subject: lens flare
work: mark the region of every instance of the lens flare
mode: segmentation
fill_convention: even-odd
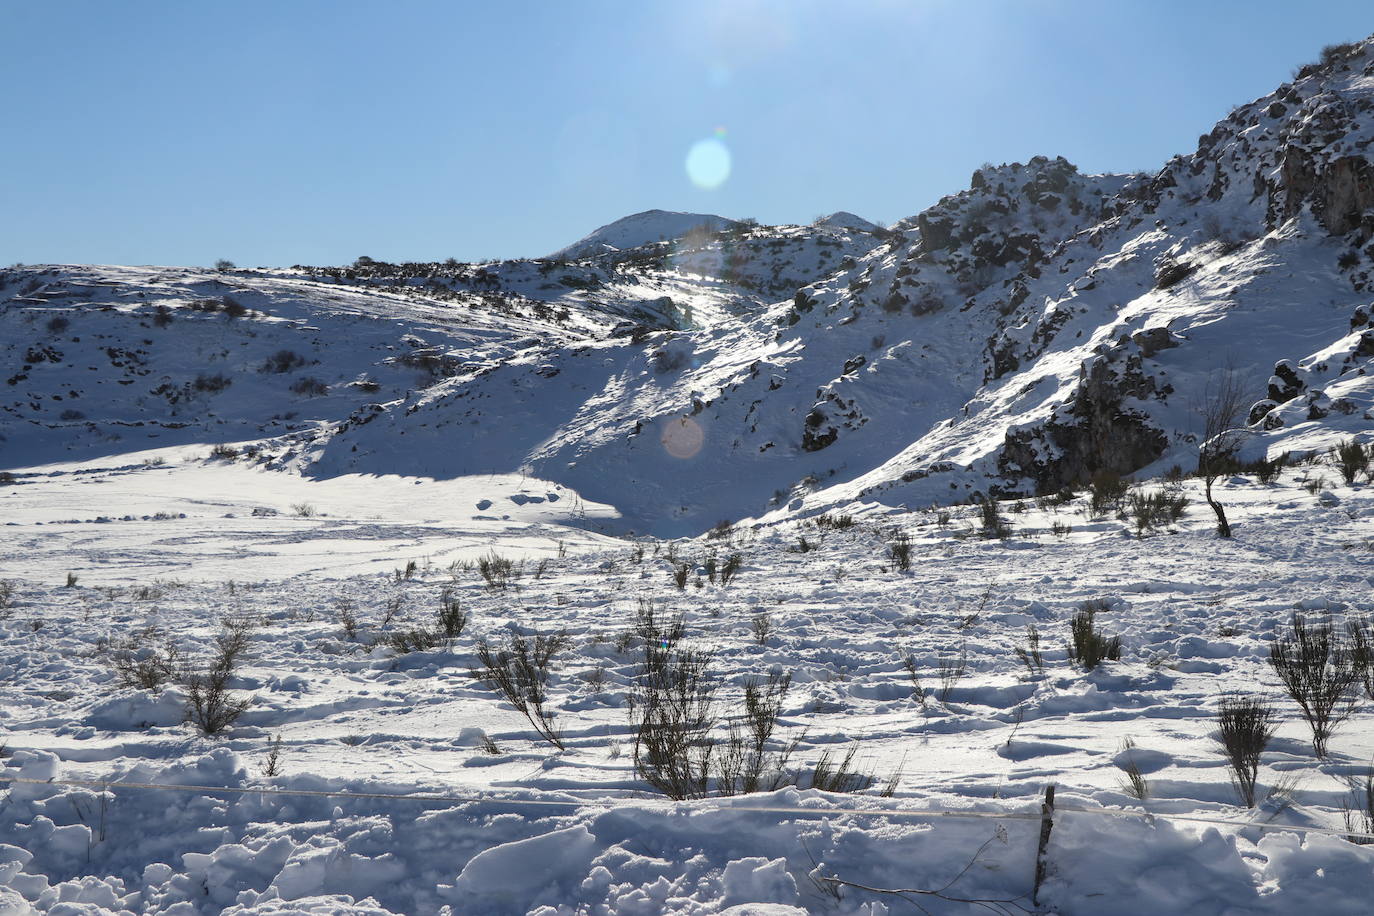
[[[700,451],[704,441],[704,431],[698,423],[689,417],[668,419],[664,424],[661,432],[660,441],[664,449],[673,457],[683,460],[691,459]]]
[[[686,158],[686,171],[693,184],[702,189],[711,190],[718,188],[728,179],[731,171],[731,157],[728,149],[722,140],[724,129],[717,129],[717,136],[698,141],[691,146]]]

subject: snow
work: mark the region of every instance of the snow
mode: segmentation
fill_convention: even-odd
[[[710,214],[688,213],[653,209],[621,218],[597,229],[578,241],[550,255],[550,259],[573,259],[638,247],[654,242],[673,241],[703,227],[712,232],[734,225],[736,221]]]
[[[1296,612],[1342,625],[1374,614],[1374,483],[1343,480],[1327,450],[1340,441],[1371,441],[1370,252],[1358,226],[1334,235],[1336,192],[1302,198],[1296,163],[1329,170],[1374,138],[1374,48],[1368,43],[1336,67],[1314,70],[1235,113],[1155,175],[1083,175],[1061,158],[979,168],[970,186],[887,231],[844,211],[799,227],[650,211],[607,225],[552,260],[234,270],[58,265],[0,271],[0,640],[0,781],[0,912],[210,914],[890,914],[908,902],[867,888],[943,890],[917,899],[932,912],[965,912],[969,898],[1029,909],[1044,787],[1058,787],[1040,907],[1044,913],[1366,913],[1374,845],[1353,842],[1344,807],[1374,758],[1373,699],[1363,692],[1323,758],[1268,664],[1269,646]],[[647,641],[638,617],[650,604],[709,656],[717,742],[741,725],[746,688],[784,674],[768,791],[670,801],[636,770],[632,708]],[[1291,456],[1274,482],[1242,470],[1214,482],[1236,536],[1219,540],[1198,479],[1199,399],[1228,362],[1251,404],[1241,458]],[[558,633],[546,704],[561,750],[479,676],[481,646]],[[1258,693],[1276,704],[1279,730],[1261,758],[1257,807],[1240,805],[1214,734],[1222,696]],[[1180,519],[1148,529],[1062,489],[1104,470],[1134,473],[1133,490],[1188,500]],[[244,712],[212,737],[187,722],[195,674],[236,638],[244,645],[223,685]],[[1090,671],[1069,661],[1070,617],[1089,601],[1123,655]],[[873,782],[842,793],[812,787],[815,768],[849,753]],[[987,538],[977,497],[1000,495],[1005,534]],[[137,683],[132,664],[164,665],[164,683]],[[461,633],[440,632],[440,610],[467,613]],[[1131,767],[1149,784],[1143,799],[1122,782]]]

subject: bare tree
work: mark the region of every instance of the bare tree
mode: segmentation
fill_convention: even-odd
[[[1245,436],[1245,429],[1236,425],[1245,405],[1245,394],[1234,369],[1229,365],[1210,376],[1195,409],[1203,420],[1203,434],[1199,452],[1197,474],[1203,478],[1205,499],[1216,515],[1218,537],[1229,538],[1232,532],[1223,507],[1213,496],[1213,486],[1217,479],[1234,467],[1235,455]]]

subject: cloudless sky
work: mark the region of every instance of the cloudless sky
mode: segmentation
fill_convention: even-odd
[[[1272,90],[1329,43],[1359,39],[1374,31],[1374,7],[1366,0],[1295,3],[1290,0],[677,0],[448,2],[441,0],[0,0],[0,261],[207,265],[226,257],[242,266],[343,263],[363,254],[388,260],[477,259],[544,255],[623,215],[650,208],[716,213],[769,223],[802,222],[841,208],[885,224],[909,215],[962,188],[978,165],[1062,154],[1086,172],[1156,170],[1173,154],[1187,152],[1230,108]],[[694,185],[684,164],[694,143],[714,138],[730,152],[730,177],[713,189]]]

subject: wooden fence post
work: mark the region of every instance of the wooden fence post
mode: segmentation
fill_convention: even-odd
[[[1039,906],[1038,895],[1046,873],[1047,865],[1047,850],[1053,823],[1055,786],[1051,784],[1046,787],[1042,809],[1041,828],[1037,852],[1034,887],[1032,897],[1032,905]]]

